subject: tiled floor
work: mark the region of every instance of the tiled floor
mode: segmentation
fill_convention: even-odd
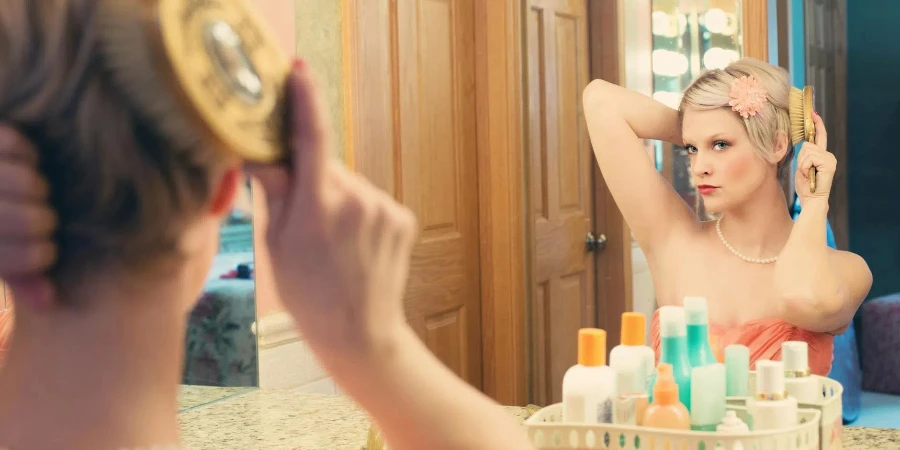
[[[863,392],[861,399],[861,408],[859,418],[848,426],[880,428],[900,429],[900,396],[868,392]]]

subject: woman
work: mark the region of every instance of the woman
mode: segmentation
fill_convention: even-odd
[[[25,133],[34,146],[8,129],[0,129],[0,276],[9,282],[17,301],[14,335],[6,363],[0,374],[0,448],[27,449],[62,448],[75,450],[154,447],[177,443],[177,398],[186,315],[199,294],[217,249],[219,224],[230,209],[243,178],[240,163],[213,148],[175,148],[153,124],[139,118],[100,68],[93,13],[97,0],[7,0],[0,9],[0,119]],[[417,226],[411,213],[330,158],[328,125],[307,71],[298,63],[290,78],[292,109],[291,167],[252,167],[267,193],[270,224],[266,231],[278,290],[310,345],[344,391],[354,397],[376,420],[394,449],[471,449],[530,448],[523,432],[502,410],[442,366],[406,324],[401,303]],[[47,183],[34,170],[38,158]]]
[[[833,335],[843,332],[871,287],[872,277],[867,265],[859,255],[827,248],[825,224],[836,159],[827,150],[827,135],[820,116],[815,115],[817,142],[803,144],[795,180],[803,211],[794,223],[790,217],[781,185],[788,175],[793,149],[790,137],[788,76],[783,69],[752,59],[741,59],[724,69],[705,72],[688,87],[677,111],[645,96],[602,81],[593,81],[584,92],[583,99],[590,137],[604,179],[651,266],[658,305],[678,305],[684,296],[703,296],[708,298],[711,336],[722,347],[739,343],[751,348],[751,362],[761,359],[780,359],[781,342],[800,339],[809,343],[810,368],[815,374],[826,375],[831,367]],[[658,139],[684,146],[689,155],[692,177],[707,210],[719,216],[717,220],[701,222],[648,160],[641,139]],[[817,190],[811,193],[807,176],[809,167],[817,167]],[[659,328],[654,314],[652,344],[659,353]]]

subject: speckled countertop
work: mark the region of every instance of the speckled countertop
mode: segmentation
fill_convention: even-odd
[[[179,395],[179,411],[185,411],[196,407],[201,406],[230,397],[237,394],[248,392],[255,389],[250,387],[224,387],[181,385]]]
[[[180,416],[182,439],[187,450],[363,450],[370,422],[367,417],[346,398],[339,395],[304,394],[290,391],[272,390],[250,390],[242,393],[229,392],[225,395],[213,395],[218,401],[184,410]],[[900,430],[890,430],[850,427],[844,427],[843,450],[877,450],[900,449]],[[508,407],[509,413],[523,421],[530,414],[529,409]],[[184,387],[183,395],[188,396],[191,387]],[[207,396],[213,394],[208,388],[203,388]]]

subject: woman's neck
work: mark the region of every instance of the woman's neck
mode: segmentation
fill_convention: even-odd
[[[97,290],[97,283],[85,283],[93,288],[89,307],[84,309],[60,308],[51,312],[38,315],[19,307],[9,356],[0,376],[0,447],[21,448],[66,448],[71,449],[134,448],[178,443],[178,431],[176,419],[186,320],[180,299],[184,291],[174,284],[155,285],[138,296],[119,289]]]
[[[721,224],[722,233],[730,244],[744,254],[750,257],[768,258],[779,254],[787,241],[793,224],[781,186],[773,181],[764,185],[749,201],[737,208],[726,211]]]

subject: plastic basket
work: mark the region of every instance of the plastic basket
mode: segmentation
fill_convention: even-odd
[[[820,411],[804,409],[798,411],[799,425],[779,430],[723,434],[713,432],[685,431],[606,424],[562,424],[562,404],[555,404],[542,409],[526,421],[525,425],[530,442],[539,450],[605,449],[614,450],[766,450],[774,449],[785,450],[815,450],[819,448],[819,425]],[[729,410],[734,410],[743,420],[747,419],[746,407],[728,406]]]
[[[674,430],[607,424],[562,424],[562,404],[556,404],[543,408],[526,420],[525,427],[531,443],[539,450],[601,449],[618,450],[833,450],[840,449],[842,436],[841,403],[842,386],[835,381],[824,377],[816,377],[820,382],[823,394],[822,401],[814,404],[800,403],[798,413],[798,426],[776,430],[752,431],[745,433],[724,433]],[[749,421],[745,397],[731,397],[726,400],[728,410],[733,410],[745,422]],[[750,383],[755,389],[755,373],[751,372]]]
[[[822,394],[820,401],[813,403],[798,403],[799,408],[815,410],[820,411],[820,436],[821,450],[837,450],[842,448],[843,429],[842,406],[842,396],[843,388],[841,384],[835,380],[817,375],[811,376],[818,380]],[[725,402],[730,406],[745,406],[745,399],[738,397],[728,397]],[[751,370],[749,378],[749,392],[755,391],[755,372]]]

